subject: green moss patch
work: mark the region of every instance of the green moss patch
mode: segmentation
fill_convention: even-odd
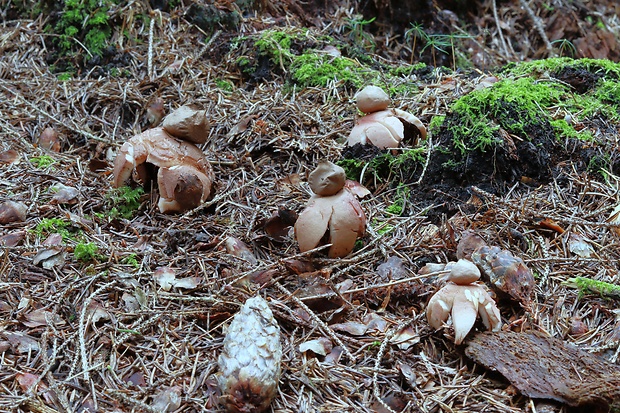
[[[620,122],[620,83],[618,77],[620,66],[611,62],[588,59],[577,60],[558,58],[512,65],[503,72],[507,76],[490,87],[473,91],[457,100],[440,126],[435,121],[431,130],[438,132],[439,144],[433,156],[434,166],[444,176],[452,174],[460,183],[491,182],[497,189],[523,179],[549,180],[554,164],[569,156],[565,148],[570,146],[577,149],[572,155],[585,169],[593,156],[609,159],[611,139],[601,133],[598,124],[600,120]],[[587,147],[597,147],[597,154],[578,150]]]
[[[320,35],[308,29],[286,28],[266,29],[255,36],[244,36],[233,39],[227,60],[234,62],[248,81],[260,81],[277,76],[284,76],[289,86],[304,87],[326,87],[331,84],[341,87],[349,87],[357,89],[369,84],[384,83],[389,93],[401,95],[418,91],[414,82],[404,81],[412,76],[428,75],[432,70],[424,64],[410,65],[401,65],[395,68],[384,66],[372,59],[359,55],[360,49],[339,41],[330,36]],[[341,55],[333,55],[326,47],[334,47],[340,50]]]

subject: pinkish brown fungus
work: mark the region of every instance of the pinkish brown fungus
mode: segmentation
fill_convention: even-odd
[[[176,139],[167,134],[162,128],[153,128],[135,136],[123,144],[115,160],[113,186],[120,187],[132,180],[146,184],[154,179],[148,164],[157,167],[157,182],[160,193],[160,199],[158,205],[160,211],[165,213],[186,211],[197,207],[209,197],[214,177],[212,169],[201,150],[192,143]]]
[[[501,327],[501,315],[494,301],[482,285],[475,284],[459,285],[449,282],[430,299],[426,311],[426,316],[431,327],[438,329],[451,317],[455,335],[455,344],[461,344],[465,337],[470,332],[479,314],[487,329],[498,332]]]
[[[427,135],[426,128],[418,118],[407,112],[397,109],[387,109],[389,102],[389,97],[381,88],[374,86],[367,86],[356,95],[357,107],[363,112],[368,114],[359,118],[350,134],[347,143],[349,147],[358,143],[365,145],[373,145],[381,149],[392,148],[397,148],[414,125],[417,129],[420,137],[424,140]]]
[[[311,187],[319,192],[312,196],[305,208],[296,221],[294,228],[297,241],[302,252],[308,251],[319,246],[326,235],[331,246],[328,251],[328,256],[332,258],[337,257],[344,257],[352,251],[358,237],[363,236],[366,224],[366,217],[354,192],[360,193],[356,186],[346,181],[340,187],[341,174],[336,165],[323,163],[311,174]],[[324,196],[319,193],[332,194]],[[333,191],[340,186],[338,191]]]

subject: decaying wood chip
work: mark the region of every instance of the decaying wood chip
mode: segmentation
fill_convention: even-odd
[[[587,407],[593,412],[617,411],[620,406],[620,368],[596,356],[569,345],[562,340],[546,336],[539,333],[518,333],[509,331],[479,333],[469,342],[465,352],[467,356],[486,367],[499,372],[505,377],[523,394],[529,397],[555,400],[572,406]]]

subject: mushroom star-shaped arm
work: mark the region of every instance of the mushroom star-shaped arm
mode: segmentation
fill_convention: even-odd
[[[305,208],[299,216],[295,226],[295,234],[299,244],[300,251],[304,252],[317,247],[328,230],[329,241],[332,245],[327,253],[330,258],[346,256],[353,248],[358,237],[363,236],[366,224],[366,217],[357,198],[346,187],[334,195],[328,196],[312,196]]]
[[[455,344],[461,344],[465,337],[470,332],[479,314],[487,329],[498,332],[501,327],[501,315],[494,301],[482,285],[475,284],[459,285],[449,282],[430,299],[426,311],[428,322],[435,329],[439,329],[451,316],[455,334]]]

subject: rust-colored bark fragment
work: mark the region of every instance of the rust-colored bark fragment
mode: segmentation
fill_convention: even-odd
[[[594,355],[581,350],[558,339],[545,336],[539,333],[520,333],[509,331],[479,333],[469,342],[465,352],[468,357],[488,368],[499,372],[524,395],[534,398],[552,399],[573,406],[588,407],[588,411],[597,412],[617,411],[620,407],[620,368]]]

